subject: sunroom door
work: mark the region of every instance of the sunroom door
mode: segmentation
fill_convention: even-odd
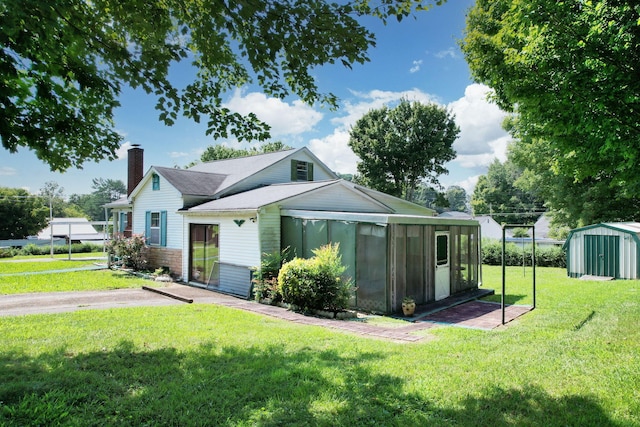
[[[449,237],[449,232],[436,232],[436,242],[435,279],[435,299],[436,301],[444,299],[450,295],[450,260]]]
[[[189,280],[207,287],[215,287],[219,286],[219,226],[214,224],[190,224],[190,275]]]

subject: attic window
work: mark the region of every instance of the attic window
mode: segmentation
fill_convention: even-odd
[[[160,180],[159,175],[155,174],[153,174],[152,177],[152,190],[155,191],[160,190]]]
[[[291,160],[291,181],[313,181],[313,163],[297,160]]]

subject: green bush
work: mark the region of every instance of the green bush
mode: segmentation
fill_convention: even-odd
[[[350,279],[342,277],[346,269],[342,264],[339,252],[339,244],[327,245],[313,251],[314,257],[310,259],[295,258],[282,266],[278,276],[278,283],[284,302],[292,304],[302,311],[319,310],[339,311],[348,308],[350,298],[354,290]]]
[[[269,253],[263,253],[260,267],[255,269],[252,277],[254,297],[256,301],[270,300],[272,304],[276,304],[282,301],[282,295],[279,288],[277,278],[284,259],[286,259],[289,247],[279,252]]]
[[[562,248],[557,246],[552,247],[536,248],[536,265],[542,267],[555,267],[566,268],[566,256]],[[527,266],[531,266],[531,246],[529,245],[524,247],[524,261],[523,258],[523,247],[514,243],[507,243],[505,246],[505,264],[508,266],[521,266],[523,263]],[[501,265],[502,261],[502,243],[494,240],[483,240],[482,245],[482,263],[488,265]]]
[[[12,258],[14,255],[14,251],[12,248],[6,247],[8,248],[0,248],[0,258]]]
[[[17,255],[23,255],[27,256],[32,255],[47,255],[51,253],[51,246],[47,245],[41,245],[29,244],[17,251]],[[102,246],[100,245],[88,243],[71,244],[71,253],[88,253],[102,251]],[[69,245],[54,245],[53,250],[54,254],[65,254],[69,252]]]

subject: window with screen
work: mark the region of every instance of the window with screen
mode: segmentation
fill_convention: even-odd
[[[151,215],[150,229],[149,244],[153,244],[158,245],[160,242],[160,212],[152,212]]]
[[[166,246],[167,216],[167,211],[146,211],[145,230],[145,236],[149,245],[155,245]]]
[[[444,234],[439,234],[441,235],[436,235],[436,264],[439,266],[443,266],[449,264],[449,258],[448,251],[449,253],[448,242],[448,235]]]

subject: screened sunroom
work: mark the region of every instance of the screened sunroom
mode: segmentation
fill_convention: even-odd
[[[376,312],[389,313],[400,311],[402,300],[405,296],[412,296],[418,304],[431,303],[478,287],[481,281],[480,254],[480,233],[478,221],[471,220],[405,215],[283,210],[281,214],[281,248],[289,248],[290,256],[312,257],[312,250],[328,243],[339,243],[343,262],[357,289],[354,301],[354,307]]]

